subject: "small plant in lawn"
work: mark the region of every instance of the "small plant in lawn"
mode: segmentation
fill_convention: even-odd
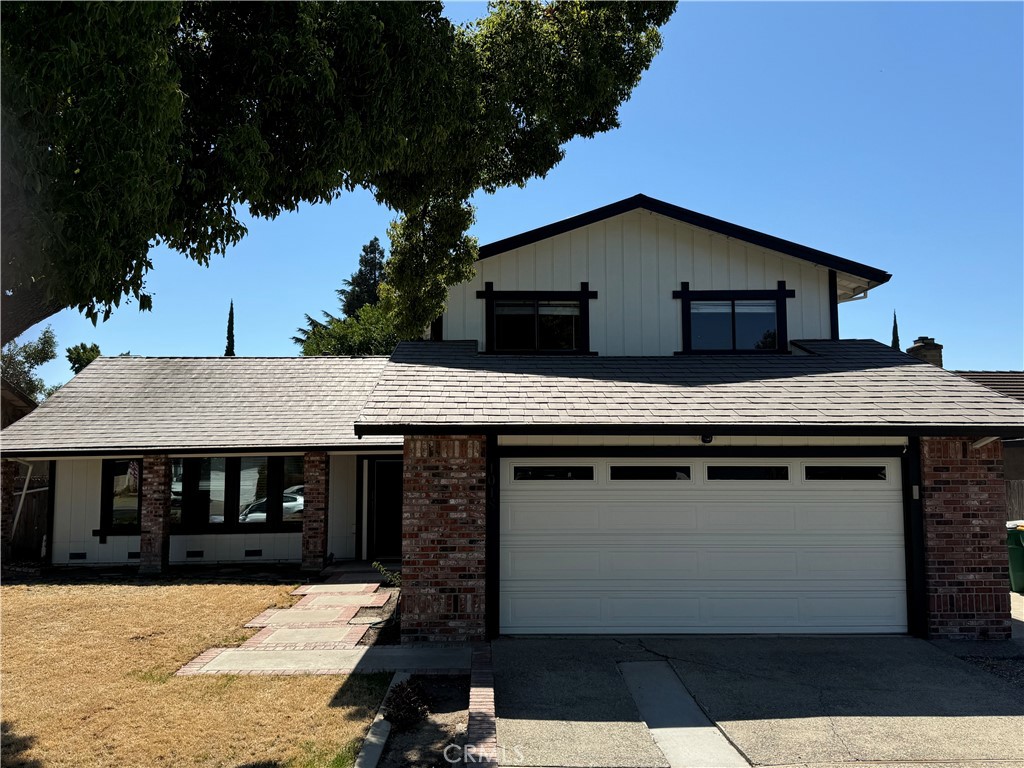
[[[376,561],[372,563],[372,567],[378,571],[383,577],[388,586],[397,588],[401,588],[402,583],[401,574],[398,572],[392,571],[379,562]]]
[[[427,715],[429,710],[423,700],[423,692],[419,685],[412,681],[405,681],[393,687],[387,699],[383,711],[383,717],[391,723],[393,729],[398,732],[407,730],[423,720]]]

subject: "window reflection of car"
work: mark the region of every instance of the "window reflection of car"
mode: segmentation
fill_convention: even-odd
[[[293,493],[283,493],[282,498],[282,521],[301,521],[302,513],[304,506],[304,497]],[[267,504],[267,499],[263,498],[255,501],[243,509],[239,515],[239,523],[261,523],[266,522]]]

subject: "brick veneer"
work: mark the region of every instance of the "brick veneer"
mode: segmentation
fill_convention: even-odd
[[[142,497],[140,521],[140,573],[157,574],[162,572],[168,567],[171,499],[171,459],[165,455],[147,455],[143,457],[142,470]]]
[[[327,505],[329,486],[329,460],[326,452],[309,452],[304,455],[304,497],[302,543],[302,569],[319,571],[325,566],[327,554]]]
[[[485,440],[483,436],[406,436],[404,447],[404,483],[401,629],[403,642],[483,640],[485,633],[485,544],[486,488]]]
[[[17,473],[17,466],[15,462],[5,460],[0,463],[0,562],[7,562],[10,557],[14,518],[16,506],[14,493]]]
[[[928,606],[928,635],[933,638],[1009,638],[1011,633],[1005,524],[1006,500],[1001,441],[996,441],[980,448],[971,448],[973,438],[921,438],[922,502],[925,535]]]

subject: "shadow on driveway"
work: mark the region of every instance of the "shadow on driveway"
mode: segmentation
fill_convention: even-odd
[[[902,637],[634,636],[630,637],[502,639],[493,643],[499,746],[523,750],[522,759],[505,760],[507,765],[663,765],[644,739],[643,726],[616,666],[617,662],[667,659],[706,714],[754,765],[824,764],[857,761],[936,762],[969,765],[991,760],[1024,765],[1024,691],[921,640]]]

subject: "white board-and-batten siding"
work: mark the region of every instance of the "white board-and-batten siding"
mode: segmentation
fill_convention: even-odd
[[[102,493],[102,458],[77,458],[56,460],[52,562],[56,565],[114,565],[137,564],[139,559],[129,559],[128,554],[139,552],[139,535],[108,535],[104,542],[92,532],[100,528]],[[171,563],[262,562],[301,562],[301,532],[253,533],[242,532],[229,534],[171,534],[169,558]],[[333,506],[351,486],[343,477],[339,477],[336,491],[333,487],[329,523],[336,521],[339,529],[354,528],[354,510]],[[354,551],[354,533],[347,544],[343,539],[338,543],[343,552]],[[203,551],[202,557],[188,557],[188,551]],[[340,457],[339,475],[343,475],[343,466],[347,457]],[[246,551],[262,551],[258,556],[246,556]],[[342,553],[340,557],[354,556]]]
[[[691,290],[774,290],[781,279],[797,294],[786,302],[789,339],[826,339],[831,337],[827,269],[789,256],[643,210],[636,210],[478,261],[474,279],[452,288],[442,325],[445,340],[476,339],[483,351],[485,335],[485,302],[476,295],[490,281],[498,291],[578,290],[583,281],[599,296],[590,302],[590,350],[601,355],[667,356],[682,349],[681,301],[671,295],[686,281]]]

